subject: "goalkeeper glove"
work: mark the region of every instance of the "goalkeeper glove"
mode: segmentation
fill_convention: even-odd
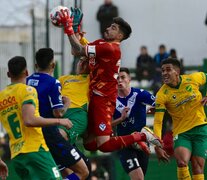
[[[61,9],[59,15],[58,20],[64,27],[64,33],[68,35],[70,35],[74,34],[73,27],[73,17],[70,17],[70,13],[66,8],[65,10]]]
[[[83,14],[80,8],[72,8],[71,6],[71,12],[73,19],[73,29],[75,33],[81,32],[80,31],[81,26],[83,15]]]

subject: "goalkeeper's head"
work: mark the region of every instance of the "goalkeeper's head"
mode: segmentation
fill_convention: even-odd
[[[116,17],[114,18],[113,19],[113,23],[118,24],[121,32],[123,33],[123,39],[121,40],[124,40],[128,38],[130,37],[128,36],[130,36],[132,31],[131,27],[125,20],[120,17]]]

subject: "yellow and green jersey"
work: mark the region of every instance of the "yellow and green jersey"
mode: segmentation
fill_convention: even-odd
[[[84,37],[83,37],[79,40],[81,44],[85,46],[85,45],[89,44],[89,41]]]
[[[89,96],[89,75],[64,75],[66,76],[61,76],[59,79],[60,82],[62,87],[62,92],[60,93],[64,96],[66,96],[70,99],[71,103],[69,108],[80,108],[88,104],[89,99],[88,94]]]
[[[21,153],[37,152],[41,147],[48,151],[42,132],[41,128],[27,127],[24,124],[22,117],[22,106],[25,104],[33,104],[35,107],[35,116],[39,117],[39,113],[38,109],[39,107],[37,93],[35,89],[22,83],[18,83],[16,84],[12,84],[8,86],[0,92],[0,120],[9,135],[10,141],[11,157],[13,158]]]
[[[198,72],[188,75],[184,75],[180,76],[181,80],[180,84],[176,87],[172,88],[165,84],[161,87],[156,96],[156,110],[154,124],[154,132],[161,138],[162,119],[163,120],[164,111],[167,110],[171,116],[173,121],[173,134],[174,136],[187,131],[191,129],[196,126],[202,125],[203,124],[207,124],[206,117],[203,106],[201,103],[202,95],[198,88],[206,83],[206,74],[202,72]]]

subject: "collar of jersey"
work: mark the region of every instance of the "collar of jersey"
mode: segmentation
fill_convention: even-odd
[[[20,82],[14,82],[10,84],[7,86],[11,86],[12,85],[22,83]]]

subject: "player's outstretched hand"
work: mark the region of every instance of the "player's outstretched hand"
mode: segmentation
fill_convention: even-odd
[[[82,18],[83,18],[83,14],[80,8],[75,8],[71,7],[71,14],[73,15],[71,15],[73,18],[73,29],[75,33],[79,33],[81,28]]]
[[[204,96],[201,101],[201,102],[204,107],[207,103],[207,96]]]
[[[5,162],[0,159],[0,176],[2,180],[6,180],[7,176],[8,176],[8,168],[6,164],[4,163]]]
[[[155,146],[155,151],[159,162],[162,161],[160,162],[168,163],[169,161],[170,156],[166,153],[166,151],[161,148],[157,146]]]
[[[63,126],[68,129],[72,128],[73,124],[72,123],[69,119],[65,118],[61,119],[60,120],[60,125]]]
[[[74,34],[73,27],[73,17],[70,17],[70,13],[67,9],[63,10],[65,9],[61,9],[59,15],[59,17],[57,18],[60,24],[63,24],[64,28],[64,30],[65,34],[69,35],[73,35]]]

